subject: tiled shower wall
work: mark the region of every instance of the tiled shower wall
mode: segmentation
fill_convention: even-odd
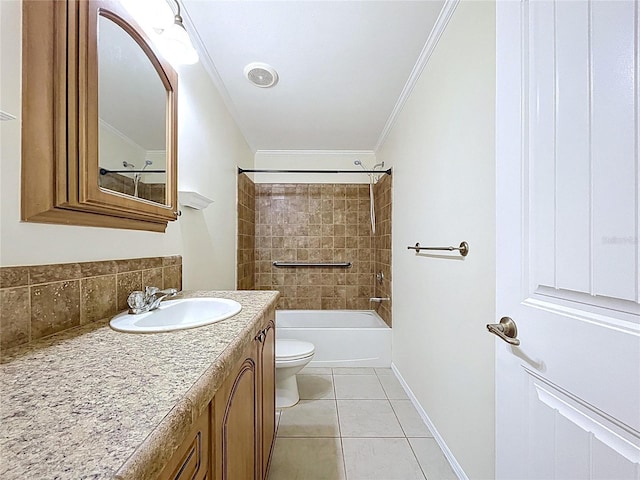
[[[369,198],[368,185],[356,184],[257,184],[256,192],[256,289],[278,289],[281,293],[278,307],[282,309],[369,309],[369,298],[373,296],[373,264],[374,258],[371,231],[369,221]],[[276,268],[271,264],[275,260],[305,262],[352,262],[352,268]]]
[[[178,256],[158,257],[48,265],[0,267],[0,349],[12,348],[74,327],[110,317],[128,308],[126,300],[130,293],[147,285],[162,288],[173,288],[182,289],[182,258]]]
[[[391,298],[391,176],[383,175],[374,187],[377,227],[375,236],[371,235],[369,184],[255,184],[245,175],[240,175],[238,183],[238,289],[272,289],[281,291],[278,309],[375,309],[391,327],[391,302],[370,303],[369,298],[374,296]],[[274,260],[304,262],[352,262],[353,266],[347,269],[331,268],[277,268],[272,265]],[[375,273],[383,271],[384,279],[381,285],[375,279]]]
[[[376,232],[374,236],[374,273],[382,272],[384,277],[382,283],[375,281],[374,297],[388,298],[392,298],[391,293],[392,278],[391,261],[391,200],[392,178],[388,175],[383,175],[375,185],[374,190],[376,221]],[[390,327],[392,325],[391,306],[392,301],[385,301],[373,306],[377,312]]]
[[[104,175],[99,175],[99,186],[103,188],[133,196],[135,191],[135,184],[134,179],[127,176],[115,173],[108,173]],[[138,184],[138,197],[162,204],[166,204],[166,188],[164,183],[145,183],[141,181]]]
[[[252,290],[256,288],[255,281],[255,219],[256,215],[255,206],[255,184],[244,174],[238,176],[238,199],[237,204],[238,214],[237,279],[237,289],[242,290]]]

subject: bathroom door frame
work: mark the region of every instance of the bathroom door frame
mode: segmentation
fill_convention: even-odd
[[[554,478],[640,478],[640,286],[638,144],[639,106],[638,39],[640,8],[637,1],[605,6],[626,11],[604,10],[604,2],[542,2],[522,0],[496,2],[497,93],[496,144],[497,166],[497,319],[509,315],[517,324],[520,346],[511,346],[496,336],[496,478],[504,480]],[[635,31],[635,59],[630,78],[617,75],[616,55],[603,55],[608,43]],[[607,144],[612,163],[608,170],[597,166],[602,130],[620,134],[622,141]],[[563,163],[553,163],[553,170],[545,169],[548,155],[579,166],[587,144],[590,166],[571,170],[575,178],[563,179]],[[571,104],[572,93],[585,88],[585,78],[574,72],[588,72],[589,112],[578,111],[584,103]],[[630,96],[628,90],[612,90],[614,98],[601,102],[602,78],[632,86]],[[629,105],[615,102],[626,92],[635,109],[628,122],[614,121]],[[582,47],[568,51],[561,43],[553,43],[553,58],[546,58],[539,52],[559,38]],[[615,203],[615,208],[596,210],[610,199],[628,198],[629,185],[635,183],[635,199]],[[572,138],[584,118],[588,124],[588,141]],[[585,263],[569,261],[573,254],[587,254],[586,275],[579,271]],[[635,137],[635,160],[626,149],[629,130]],[[581,192],[570,190],[578,184],[587,188],[587,206]],[[553,96],[543,96],[551,72]],[[587,292],[571,287],[587,278]],[[553,138],[553,149],[544,151],[545,138]],[[611,14],[620,21],[612,28],[606,21]],[[545,127],[552,125],[552,137],[543,137]],[[572,149],[560,150],[560,142],[567,142]],[[608,264],[597,263],[603,256],[611,260]],[[573,123],[563,123],[569,111]],[[604,198],[598,189],[608,185]],[[586,230],[580,221],[590,217]],[[557,70],[568,62],[572,69]],[[544,101],[552,97],[552,108]],[[555,196],[544,195],[551,188]],[[551,276],[544,272],[551,265]]]

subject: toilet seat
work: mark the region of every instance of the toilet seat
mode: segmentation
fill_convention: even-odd
[[[276,362],[285,361],[285,362],[307,358],[313,356],[315,349],[314,345],[309,342],[299,340],[287,339],[276,339]]]

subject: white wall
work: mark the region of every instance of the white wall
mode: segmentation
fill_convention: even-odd
[[[485,324],[495,322],[495,170],[494,147],[495,57],[495,7],[493,2],[464,1],[459,4],[426,67],[377,158],[394,167],[393,207],[393,361],[468,477],[475,479],[494,478],[494,338],[486,332]],[[464,259],[455,253],[443,255],[417,255],[405,247],[420,242],[423,246],[457,245],[464,240],[470,244],[470,254]]]
[[[290,151],[257,151],[255,157],[255,169],[267,169],[324,170],[361,170],[360,166],[354,165],[354,160],[360,160],[365,168],[370,169],[377,163],[375,154],[371,151]],[[252,175],[255,183],[369,183],[369,176],[365,174],[278,174],[274,173],[266,174],[257,173]]]
[[[123,165],[123,161],[133,164],[139,169],[144,166],[146,151],[140,146],[113,127],[99,118],[99,152],[100,166],[108,169],[117,170],[126,169]],[[126,174],[131,178],[134,174]],[[163,164],[160,168],[164,168]]]
[[[215,200],[214,205],[203,211],[193,211],[183,208],[184,213],[178,222],[171,222],[165,234],[125,230],[40,224],[20,222],[20,183],[21,35],[21,2],[2,0],[0,4],[1,27],[0,32],[1,57],[0,68],[0,109],[16,116],[17,120],[0,122],[0,265],[5,266],[84,261],[179,254],[183,256],[184,288],[232,288],[235,283],[235,163],[252,167],[253,156],[201,65],[184,67],[179,72],[179,188],[196,189]]]
[[[195,191],[213,200],[212,204],[203,210],[194,210],[183,206],[179,224],[182,235],[183,249],[184,288],[211,289],[235,289],[236,261],[237,181],[237,167],[253,168],[253,153],[249,148],[208,75],[199,63],[193,66],[185,66],[180,69],[179,120],[180,129],[179,148],[179,190]]]

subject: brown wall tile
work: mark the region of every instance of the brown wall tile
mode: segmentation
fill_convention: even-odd
[[[369,217],[370,204],[368,184],[327,184],[319,185],[294,184],[254,184],[245,174],[238,177],[238,254],[237,289],[278,289],[281,293],[278,309],[363,309],[376,308],[386,322],[391,325],[391,302],[373,305],[368,302],[371,296],[391,297],[391,178],[383,175],[374,188],[377,225],[376,234],[372,235]],[[319,262],[350,261],[354,264],[349,270],[323,269],[298,269],[294,271],[276,268],[270,263],[274,260]],[[377,285],[374,274],[382,270],[386,278],[382,286]]]
[[[348,308],[369,309],[369,299],[373,293],[373,246],[369,221],[369,186],[363,185],[326,184],[322,185],[277,184],[260,184],[255,186],[256,192],[256,269],[258,273],[255,279],[257,289],[279,289],[282,295],[279,302],[280,309],[341,309]],[[274,268],[270,262],[275,260],[291,261],[326,262],[350,261],[354,264],[349,270],[308,268],[292,270]],[[345,286],[349,283],[357,288],[349,289]]]
[[[80,264],[76,263],[69,263],[67,264],[38,265],[29,267],[30,283],[32,285],[78,279],[82,277]]]
[[[30,308],[29,287],[20,287],[14,288],[0,289],[0,349],[6,349],[30,342]]]
[[[107,173],[109,174],[99,176],[98,181],[100,187],[114,191],[124,193],[124,176],[116,173]]]
[[[391,274],[391,200],[392,178],[384,175],[374,187],[375,207],[376,212],[377,226],[376,233],[373,239],[373,247],[374,251],[373,264],[373,272],[382,272],[385,277],[381,285],[377,280],[374,283],[374,292],[376,297],[391,298],[392,275]],[[377,303],[375,307],[378,313],[390,327],[392,324],[392,301]]]
[[[142,272],[142,290],[147,286],[157,287],[161,289],[165,287],[163,287],[163,270],[168,267],[162,267],[164,268],[159,268],[144,270]]]
[[[128,309],[126,300],[131,291],[143,289],[143,272],[145,279],[159,287],[166,285],[181,289],[182,279],[182,262],[179,256],[145,258],[30,266],[0,267],[0,278],[3,286],[22,284],[22,288],[0,288],[0,348],[7,348],[32,341],[89,322],[110,317],[118,311]]]
[[[113,173],[99,176],[99,185],[103,188],[122,193],[133,195],[135,190],[135,183],[133,179],[124,175]],[[139,182],[138,187],[138,196],[160,204],[166,204],[166,188],[164,184]]]
[[[83,324],[106,318],[111,317],[117,312],[116,274],[104,276],[81,279],[80,320],[82,325]]]
[[[80,280],[74,280],[40,285],[31,288],[31,334],[33,340],[46,336],[80,325]]]
[[[168,256],[162,257],[162,265],[164,266],[177,265],[182,265],[182,257],[179,255],[174,255],[172,256]]]
[[[29,284],[29,267],[0,267],[0,288],[8,288],[15,287],[24,286]]]
[[[163,289],[171,288],[175,288],[180,291],[182,288],[182,270],[181,266],[168,266],[163,268]]]
[[[142,278],[142,271],[119,273],[117,275],[117,311],[128,310],[127,297],[134,291],[140,291],[143,289]]]
[[[260,248],[271,248],[272,244],[271,240],[271,236],[264,235],[260,237],[261,243],[257,244],[255,235],[256,229],[256,189],[254,183],[249,179],[247,175],[243,174],[238,176],[237,216],[238,220],[237,245],[237,265],[236,288],[240,290],[250,290],[256,288],[256,254],[255,250],[256,246]]]
[[[87,262],[79,263],[82,278],[90,277],[113,274],[117,273],[117,267],[115,261],[96,261],[94,262]]]
[[[126,259],[120,260],[116,260],[117,273],[121,273],[140,270],[150,269],[155,268],[159,268],[163,266],[163,257],[150,257],[148,258]]]

